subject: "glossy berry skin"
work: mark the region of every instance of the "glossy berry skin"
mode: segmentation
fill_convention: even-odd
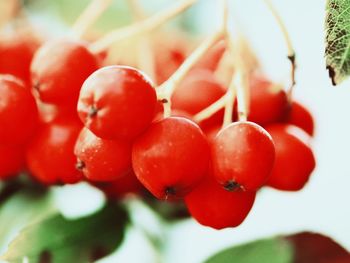
[[[313,118],[311,114],[307,109],[306,107],[299,103],[294,101],[295,102],[292,102],[289,114],[287,115],[286,122],[294,125],[297,126],[302,129],[306,132],[311,136],[315,135],[314,134],[314,122]]]
[[[211,176],[207,176],[196,188],[185,197],[185,202],[190,213],[200,224],[211,227],[216,229],[220,229],[239,226],[247,216],[253,206],[256,194],[255,192],[231,192],[227,191]]]
[[[308,142],[311,139],[309,135],[299,128],[293,125],[285,124],[274,124],[266,127],[267,131],[271,134],[275,145],[276,153],[276,160],[270,177],[267,183],[267,185],[280,190],[289,191],[297,191],[303,188],[315,167],[315,158]]]
[[[105,193],[108,198],[115,199],[119,199],[124,197],[127,195],[133,194],[137,195],[137,194],[141,193],[144,188],[143,186],[137,178],[132,169],[127,173],[127,174],[113,181],[109,182],[97,182],[93,184],[100,189]]]
[[[74,146],[78,135],[82,127],[80,123],[73,120],[65,119],[57,119],[51,122],[42,124],[36,135],[30,142],[26,151],[26,160],[28,168],[33,177],[39,181],[47,185],[61,183],[74,183],[78,182],[83,178],[82,173],[77,170],[75,166],[76,162],[76,158],[74,154]]]
[[[0,74],[8,74],[13,75],[25,82],[28,86],[30,83],[30,66],[32,58],[35,52],[39,45],[39,41],[28,32],[12,32],[10,33],[2,33],[0,36]]]
[[[23,82],[16,78],[10,75],[0,75],[0,144],[23,144],[31,137],[37,126],[38,122],[38,112],[35,100],[29,89],[25,88]]]
[[[31,66],[32,86],[38,93],[41,101],[58,105],[71,106],[76,106],[77,101],[81,87],[86,78],[98,68],[98,64],[95,57],[87,48],[85,43],[77,41],[64,39],[48,41],[38,49],[34,56]]]
[[[203,70],[197,70],[190,72],[188,76],[174,92],[171,99],[172,101],[172,106],[174,109],[181,110],[187,112],[192,115],[194,115],[199,112],[206,108],[219,99],[226,93],[225,89],[215,77],[211,71],[201,69]],[[201,122],[200,125],[202,127],[207,127],[219,124],[221,124],[223,120],[223,109],[209,118]]]
[[[249,111],[248,120],[255,122],[262,125],[283,120],[284,117],[288,110],[288,101],[286,93],[280,85],[272,83],[269,81],[259,77],[255,77],[255,78],[251,80],[250,97],[250,106]]]
[[[260,126],[254,123],[241,121],[230,124],[219,132],[214,140],[211,144],[213,173],[214,176],[224,188],[230,191],[238,190],[255,191],[265,184],[271,172],[274,163],[275,153],[274,145],[271,136]]]
[[[22,146],[8,145],[0,145],[0,180],[5,180],[14,176],[15,176],[24,169],[25,164],[24,151],[24,147]]]
[[[104,139],[125,139],[129,140],[134,138],[143,132],[150,124],[154,116],[157,101],[156,94],[151,82],[146,76],[136,69],[130,67],[120,66],[109,66],[98,70],[91,75],[84,83],[82,87],[78,103],[78,114],[84,125],[96,135]]]
[[[198,126],[190,120],[180,117],[170,117],[162,120],[151,125],[147,131],[134,142],[132,153],[132,160],[133,168],[138,178],[145,187],[155,196],[160,199],[174,199],[183,197],[195,187],[201,180],[207,171],[209,159],[209,151],[208,144],[204,135]]]
[[[89,129],[83,128],[78,138],[74,151],[77,158],[77,162],[76,166],[85,176],[88,180],[95,181],[113,181],[127,174],[131,169],[131,144],[127,142],[118,140],[105,140],[98,137],[88,130]]]

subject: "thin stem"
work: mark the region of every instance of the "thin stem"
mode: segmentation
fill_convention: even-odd
[[[295,71],[296,67],[295,56],[295,52],[287,29],[281,17],[275,8],[270,0],[264,0],[265,3],[272,14],[274,16],[279,27],[282,32],[284,39],[286,43],[288,52],[288,56],[287,57],[291,64],[291,84],[287,94],[288,96],[289,102],[290,100],[291,102],[292,98],[293,89],[296,83],[295,78]]]
[[[147,73],[147,74],[151,79],[155,81],[155,64],[154,57],[155,57],[151,41],[151,37],[145,34],[141,35],[139,40],[137,44],[137,51],[138,53],[137,58],[137,62],[139,69],[140,69]],[[128,3],[132,14],[133,14],[135,21],[139,22],[146,18],[143,10],[139,3],[138,4],[138,0],[128,0]]]
[[[238,117],[240,121],[245,121],[247,120],[249,105],[249,90],[248,79],[247,66],[241,51],[243,42],[239,41],[236,42],[236,45],[234,45],[232,40],[231,35],[228,35],[227,40],[230,52],[232,56],[232,60],[235,61],[234,71],[234,75],[232,80],[231,85],[236,88],[237,98]],[[227,107],[231,107],[228,104]]]
[[[168,102],[164,106],[164,116],[166,117],[170,116],[171,112],[171,105],[170,98],[172,94],[181,81],[185,78],[188,73],[199,60],[206,54],[208,50],[220,40],[223,34],[221,30],[215,33],[201,43],[201,45],[194,51],[192,53],[178,69],[173,75],[158,88],[158,99],[164,99]]]
[[[228,0],[222,0],[222,10],[223,8],[222,13],[223,14],[222,17],[223,17],[222,24],[223,31],[224,31],[226,35],[226,33],[228,30],[228,20],[229,14],[228,10],[229,10],[228,4]]]
[[[235,74],[234,74],[226,94],[227,99],[226,99],[224,116],[223,125],[223,127],[225,127],[230,124],[232,123],[233,119],[232,119],[234,107],[234,103],[236,96],[236,91],[235,78]]]
[[[193,120],[198,123],[210,117],[214,114],[220,110],[225,107],[227,99],[227,93],[218,100],[200,112],[193,116]]]
[[[85,34],[89,28],[101,15],[111,4],[113,0],[92,0],[82,13],[80,15],[77,19],[72,27],[72,31],[74,32],[77,37],[82,38]]]
[[[113,31],[109,33],[100,39],[91,44],[90,47],[91,51],[97,53],[104,50],[114,43],[143,33],[144,34],[155,29],[174,17],[182,13],[191,6],[199,0],[184,0],[176,5],[166,10],[160,12],[148,18],[141,21],[125,27]]]
[[[248,114],[247,97],[244,81],[245,77],[245,73],[238,71],[234,80],[235,84],[235,85],[237,88],[237,101],[238,117],[239,121],[246,121],[247,119]]]

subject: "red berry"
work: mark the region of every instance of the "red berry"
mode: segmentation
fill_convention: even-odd
[[[163,38],[160,43],[156,43],[154,47],[155,61],[155,67],[157,83],[160,84],[167,80],[178,68],[182,64],[186,58],[187,43],[183,40],[179,39],[174,39],[172,34],[171,39],[168,44]],[[158,51],[161,50],[161,52]]]
[[[131,169],[131,144],[125,141],[111,140],[106,140],[99,138],[92,133],[88,129],[84,128],[79,135],[74,151],[78,161],[76,167],[83,172],[83,173],[90,181],[113,181],[127,174]]]
[[[0,74],[10,74],[16,76],[27,84],[30,84],[30,65],[33,55],[35,51],[39,45],[39,41],[34,37],[26,32],[11,32],[10,34],[6,34],[2,33],[0,37]]]
[[[75,168],[76,158],[74,154],[74,146],[78,135],[82,127],[80,123],[69,119],[57,119],[51,122],[43,124],[29,144],[27,148],[26,157],[27,165],[31,173],[36,179],[45,184],[66,183],[76,183],[82,179],[82,174]]]
[[[190,193],[185,198],[186,204],[190,213],[200,224],[217,229],[221,229],[229,227],[235,227],[241,224],[247,216],[252,207],[253,206],[256,194],[255,192],[229,192],[224,189],[210,176],[206,176],[206,178]]]
[[[37,126],[38,118],[38,113],[35,100],[29,89],[25,88],[23,82],[16,78],[10,75],[0,75],[0,144],[24,144],[30,137]]]
[[[303,188],[315,167],[315,159],[312,151],[308,143],[310,136],[302,130],[294,125],[284,124],[274,124],[267,127],[266,128],[271,135],[275,144],[276,154],[276,160],[270,177],[267,183],[268,185],[277,189],[288,191],[297,191]]]
[[[169,199],[183,197],[197,185],[205,174],[207,170],[209,158],[209,150],[207,142],[204,135],[198,126],[190,120],[180,117],[170,117],[162,120],[151,125],[147,131],[134,142],[132,153],[132,164],[137,177],[148,190],[159,199]]]
[[[253,122],[263,125],[274,122],[281,121],[284,117],[288,109],[288,101],[286,93],[280,85],[274,84],[264,79],[260,78],[254,78],[251,83],[250,94],[250,106],[248,119]]]
[[[227,190],[231,191],[240,188],[244,190],[253,191],[258,190],[267,180],[271,172],[274,163],[275,151],[271,136],[260,126],[251,122],[235,122],[220,131],[212,143],[212,157],[213,173],[215,177]]]
[[[204,57],[199,60],[194,67],[196,69],[206,69],[210,71],[215,71],[226,49],[226,42],[223,40],[221,40],[213,46],[207,53]]]
[[[136,177],[136,176],[132,170],[130,170],[127,174],[111,182],[102,182],[94,183],[94,185],[100,189],[106,194],[108,198],[118,199],[130,194],[138,194],[144,189],[142,184],[140,182]]]
[[[16,176],[24,167],[25,162],[24,153],[24,149],[22,146],[6,145],[0,145],[0,180],[3,179],[7,179],[11,177]]]
[[[314,132],[314,121],[312,116],[310,112],[301,104],[297,102],[292,102],[291,109],[287,117],[286,121],[289,123],[299,127],[309,134],[311,136],[313,136]]]
[[[86,45],[82,42],[63,39],[65,40],[56,40],[48,42],[39,48],[34,57],[31,66],[32,81],[34,89],[36,89],[40,98],[43,102],[61,105],[76,105],[79,94],[79,92],[84,81],[90,74],[96,70],[98,66],[95,56],[87,49]]]
[[[190,114],[194,115],[199,112],[206,108],[219,99],[225,94],[225,89],[219,82],[211,71],[207,70],[194,70],[189,75],[174,92],[171,99],[172,101],[172,107],[175,109],[184,111]],[[206,127],[221,124],[223,120],[223,115],[224,111],[222,110],[200,123],[200,127]]]
[[[146,76],[136,69],[130,67],[120,66],[109,66],[98,70],[91,75],[83,84],[78,103],[78,113],[85,126],[98,136],[105,139],[131,139],[142,133],[149,125],[153,118],[157,101],[155,90]]]

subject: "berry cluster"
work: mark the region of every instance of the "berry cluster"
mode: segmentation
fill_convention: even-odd
[[[230,93],[229,86],[219,79],[215,72],[222,57],[229,49],[225,40],[220,34],[207,48],[204,56],[195,60],[181,77],[164,63],[156,64],[156,79],[164,84],[157,87],[145,73],[131,66],[107,65],[101,59],[101,53],[90,50],[89,43],[70,39],[51,40],[44,43],[35,52],[28,48],[33,46],[27,38],[20,38],[21,43],[1,41],[0,46],[0,57],[7,57],[0,64],[0,179],[7,179],[25,170],[35,179],[46,185],[75,183],[85,180],[102,189],[111,197],[120,197],[130,192],[139,193],[145,188],[160,200],[184,200],[191,215],[201,224],[218,229],[237,226],[243,222],[253,205],[257,191],[265,186],[287,191],[296,191],[303,188],[315,166],[315,159],[309,143],[314,131],[313,118],[306,108],[297,102],[291,101],[283,88],[256,74],[250,74],[249,96],[242,98],[250,104],[246,120],[240,116],[241,97],[229,101],[204,117],[197,117]],[[181,73],[192,57],[183,62],[180,58],[188,56],[178,49],[169,66],[179,65]],[[228,113],[232,122],[222,124]],[[165,109],[171,105],[171,114]]]

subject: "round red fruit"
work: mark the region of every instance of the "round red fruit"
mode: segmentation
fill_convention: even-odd
[[[260,126],[251,122],[235,122],[221,130],[211,144],[212,152],[212,159],[213,173],[216,179],[223,185],[225,189],[230,191],[239,190],[255,191],[265,184],[271,172],[274,163],[275,153],[274,145],[271,136]]]
[[[250,95],[250,103],[249,114],[248,119],[253,122],[263,125],[274,122],[281,121],[285,115],[288,109],[288,101],[286,93],[281,86],[270,82],[264,79],[255,77],[251,82]]]
[[[24,167],[25,162],[24,153],[24,149],[22,146],[6,145],[0,145],[0,180],[9,178],[15,176],[20,172],[21,172]]]
[[[127,174],[131,169],[131,144],[127,142],[118,140],[107,140],[99,138],[87,129],[83,128],[78,138],[74,151],[77,158],[77,162],[76,167],[83,172],[86,178],[92,181],[113,181]]]
[[[97,182],[93,184],[100,189],[105,193],[108,198],[118,199],[130,194],[139,194],[144,188],[143,186],[137,178],[132,169],[127,173],[127,174],[113,181],[109,182]]]
[[[26,31],[21,32],[2,33],[0,37],[0,74],[10,74],[15,76],[24,81],[27,85],[30,84],[30,64],[34,53],[39,45],[39,41],[32,35]]]
[[[190,114],[194,115],[199,112],[206,108],[219,99],[225,94],[225,89],[218,80],[217,80],[212,72],[208,70],[194,70],[189,75],[174,92],[171,99],[172,103],[172,107],[175,109],[184,111]],[[223,109],[209,118],[201,122],[200,125],[202,127],[212,127],[210,126],[221,124],[223,119]]]
[[[81,87],[85,79],[98,68],[96,57],[87,49],[85,43],[77,41],[63,39],[59,40],[49,41],[39,48],[35,54],[31,66],[31,72],[33,88],[38,92],[40,98],[43,102],[61,105],[76,105]]]
[[[292,102],[290,111],[288,115],[287,116],[286,122],[287,122],[294,125],[299,127],[309,134],[311,136],[313,136],[314,132],[314,121],[312,115],[307,109],[306,107],[299,103],[294,101],[295,102]]]
[[[0,144],[22,144],[26,142],[34,132],[38,122],[38,112],[35,100],[29,89],[25,88],[23,82],[16,78],[10,75],[0,75]]]
[[[78,135],[82,127],[79,122],[67,119],[57,119],[48,123],[42,124],[40,128],[27,147],[26,156],[27,165],[31,174],[39,181],[45,184],[66,183],[76,183],[82,179],[82,173],[75,169],[76,159],[74,152],[74,146]]]
[[[185,198],[185,202],[190,213],[200,224],[217,229],[221,229],[229,227],[235,227],[241,224],[247,216],[253,206],[256,194],[255,192],[229,192],[222,188],[222,186],[211,176],[206,176],[206,178],[190,193]]]
[[[104,139],[132,139],[141,134],[150,124],[154,116],[157,101],[155,89],[149,79],[142,73],[136,69],[124,66],[109,66],[98,70],[91,75],[84,83],[82,87],[78,103],[78,113],[84,125],[96,135]]]
[[[209,151],[208,144],[204,135],[198,126],[190,120],[180,117],[170,117],[162,120],[151,125],[147,131],[134,142],[132,153],[132,164],[137,177],[148,190],[159,199],[176,199],[184,196],[194,188],[201,180],[207,171],[209,159]]]
[[[309,135],[299,128],[293,125],[285,124],[274,124],[266,127],[267,131],[271,134],[276,148],[276,160],[270,177],[267,183],[267,185],[280,190],[291,191],[297,191],[303,188],[315,167],[315,158],[309,145],[310,137]]]

